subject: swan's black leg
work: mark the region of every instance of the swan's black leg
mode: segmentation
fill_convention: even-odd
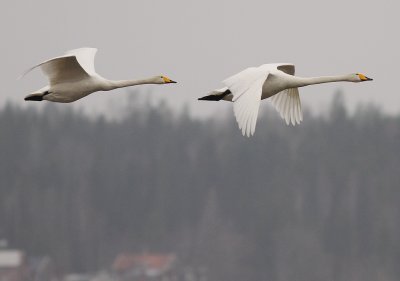
[[[231,92],[229,89],[227,90],[226,91],[219,94],[213,94],[199,98],[197,99],[200,100],[205,100],[214,101],[218,101],[222,99],[226,96],[232,93]]]
[[[26,101],[42,101],[44,96],[50,94],[50,92],[48,91],[45,92],[40,94],[39,93],[37,94],[33,94],[28,96],[23,99]]]

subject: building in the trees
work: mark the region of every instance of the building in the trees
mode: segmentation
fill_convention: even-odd
[[[0,281],[24,281],[29,280],[29,275],[28,268],[26,262],[26,257],[23,251],[17,250],[6,249],[2,249],[0,252]]]
[[[117,256],[113,263],[112,268],[119,280],[140,281],[172,281],[177,280],[177,260],[175,254],[153,254],[146,253],[142,254],[121,254]]]

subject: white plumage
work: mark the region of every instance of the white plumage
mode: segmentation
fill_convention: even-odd
[[[260,68],[248,68],[242,72],[227,79],[223,82],[232,93],[232,100],[234,103],[234,113],[240,129],[242,130],[242,134],[247,136],[254,134],[262,92],[261,89],[270,72],[264,71]]]
[[[272,104],[279,113],[281,117],[285,120],[288,126],[291,122],[293,126],[300,123],[303,119],[302,113],[301,104],[298,88],[290,88],[279,93],[271,97],[270,100]]]
[[[243,135],[250,136],[254,134],[256,125],[260,102],[261,100],[270,98],[271,103],[280,114],[287,124],[295,125],[300,123],[303,119],[298,87],[301,87],[314,84],[343,81],[354,82],[370,81],[371,79],[359,73],[337,76],[331,76],[307,78],[295,77],[295,68],[293,64],[285,63],[279,63],[277,64],[265,64],[258,67],[250,67],[224,80],[223,84],[227,87],[213,91],[208,95],[198,99],[201,100],[211,100],[216,101],[223,100],[232,101],[234,110],[235,117]]]
[[[113,89],[144,84],[158,84],[177,83],[167,77],[161,75],[139,80],[120,80],[116,81],[105,79],[95,72],[94,61],[97,49],[93,48],[81,48],[69,51],[64,55],[53,58],[43,62],[27,70],[23,76],[35,68],[40,67],[49,80],[49,85],[42,88],[25,97],[25,100],[39,101],[46,100],[56,102],[67,103],[75,101],[97,91],[108,91]]]

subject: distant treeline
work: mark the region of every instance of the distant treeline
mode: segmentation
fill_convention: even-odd
[[[91,118],[72,110],[62,110],[48,103],[42,112],[7,105],[0,112],[0,236],[8,239],[12,247],[24,249],[32,255],[47,255],[53,258],[59,269],[65,272],[83,272],[109,267],[115,255],[121,252],[175,252],[183,264],[208,267],[210,281],[313,280],[400,280],[400,116],[389,116],[372,106],[361,106],[350,116],[339,94],[333,101],[326,118],[306,115],[301,126],[287,126],[272,109],[260,116],[255,136],[249,139],[242,136],[231,113],[221,122],[221,116],[204,120],[194,119],[184,112],[175,116],[166,105],[136,107],[120,121],[108,121],[102,117]]]

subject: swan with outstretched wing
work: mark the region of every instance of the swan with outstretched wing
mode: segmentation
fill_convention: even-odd
[[[93,48],[82,48],[69,51],[64,55],[53,58],[36,65],[25,72],[23,76],[34,69],[40,67],[49,80],[49,85],[42,88],[25,97],[26,101],[40,101],[45,100],[54,102],[67,103],[75,101],[84,97],[94,92],[101,91],[107,91],[119,88],[145,84],[167,84],[176,82],[165,76],[161,75],[139,80],[109,80],[102,77],[96,73],[94,65],[94,60],[97,49]]]
[[[199,100],[206,100],[215,101],[224,100],[233,102],[234,113],[238,124],[241,130],[243,135],[250,136],[254,134],[256,126],[259,108],[261,100],[269,98],[272,104],[280,114],[287,124],[297,125],[303,120],[300,99],[298,88],[309,85],[341,81],[356,82],[370,81],[373,80],[360,73],[336,76],[329,76],[305,78],[295,76],[295,65],[288,63],[277,63],[275,64],[265,64],[258,67],[250,67],[234,75],[223,81],[225,87],[211,92],[206,96],[199,98]]]

